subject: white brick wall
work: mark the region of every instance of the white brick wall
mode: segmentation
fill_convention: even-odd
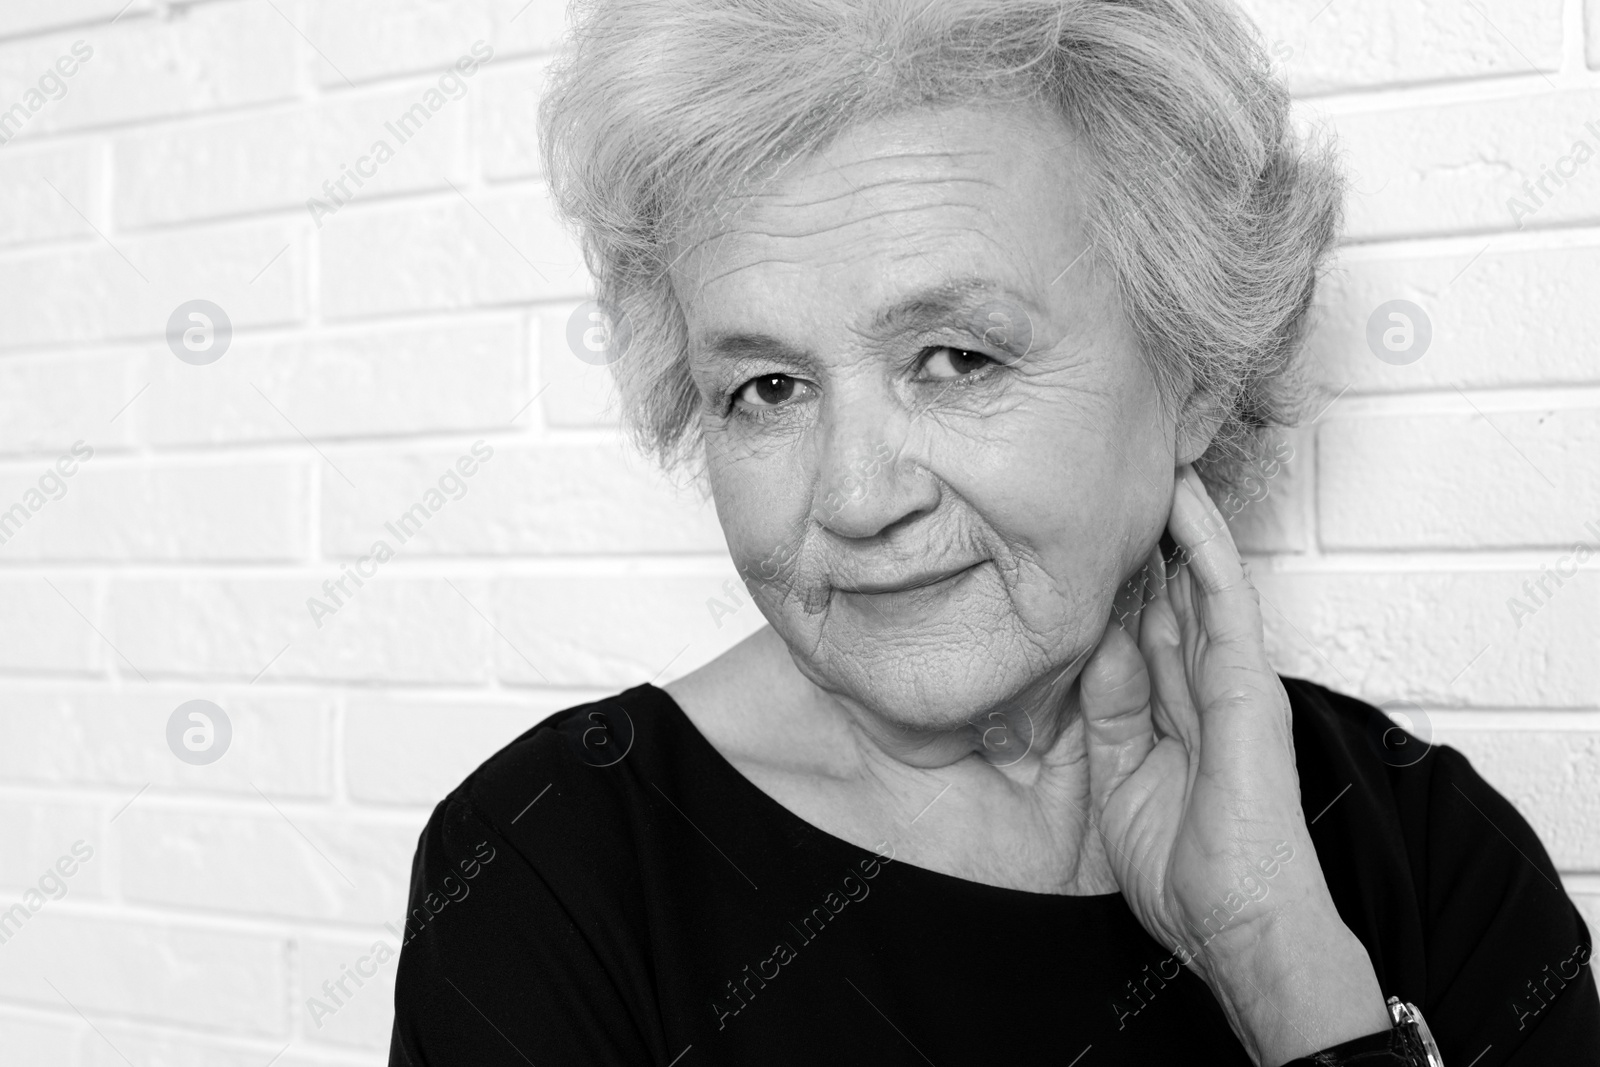
[[[305,999],[393,935],[415,836],[432,803],[493,749],[555,709],[641,681],[677,677],[758,626],[753,609],[717,622],[705,607],[731,573],[709,505],[676,490],[618,444],[607,376],[564,350],[565,317],[588,287],[574,244],[552,221],[539,177],[531,113],[563,13],[556,0],[132,0],[12,0],[0,6],[0,109],[9,107],[80,40],[93,51],[0,152],[0,509],[19,499],[78,440],[94,451],[0,553],[0,909],[15,902],[81,840],[94,852],[0,951],[0,1059],[65,1067],[149,1063],[241,1067],[382,1063],[387,1041],[392,962],[331,1017],[312,1020]],[[1533,820],[1594,924],[1600,917],[1600,555],[1518,620],[1506,603],[1582,541],[1600,542],[1600,167],[1569,158],[1580,138],[1600,154],[1600,0],[1249,0],[1275,58],[1300,96],[1303,119],[1338,133],[1354,178],[1347,243],[1324,291],[1312,358],[1338,400],[1295,440],[1296,456],[1237,522],[1264,595],[1277,663],[1373,701],[1411,700]],[[305,207],[478,40],[495,56],[335,213],[314,220]],[[495,450],[453,499],[330,616],[306,608],[479,440]],[[236,331],[226,356],[206,367],[175,360],[163,337],[172,310],[195,297],[223,306]],[[169,715],[193,698],[225,707],[234,732],[225,758],[201,767],[176,760],[164,738]],[[1393,298],[1422,305],[1434,329],[1427,355],[1403,367],[1378,361],[1366,345],[1369,315]],[[1567,156],[1568,173],[1520,217],[1509,201]]]

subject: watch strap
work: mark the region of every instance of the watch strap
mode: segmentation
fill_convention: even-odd
[[[1428,1061],[1426,1052],[1414,1024],[1396,1025],[1389,1030],[1357,1038],[1286,1063],[1282,1067],[1426,1067]]]

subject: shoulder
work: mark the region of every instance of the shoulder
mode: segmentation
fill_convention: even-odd
[[[644,684],[598,700],[576,705],[545,718],[489,757],[436,805],[420,837],[413,870],[413,893],[426,890],[427,879],[442,877],[463,856],[488,849],[511,852],[514,865],[536,871],[552,892],[591,895],[596,876],[626,877],[640,809],[648,805],[652,782],[672,781],[677,769],[695,760],[681,715],[663,691]]]
[[[1326,813],[1337,827],[1349,817],[1327,805],[1349,797],[1357,802],[1349,806],[1399,837],[1414,864],[1446,860],[1452,848],[1482,857],[1483,850],[1475,847],[1481,834],[1499,828],[1509,843],[1544,854],[1536,834],[1521,815],[1479,773],[1462,753],[1438,741],[1426,712],[1410,702],[1381,707],[1301,678],[1282,678],[1291,703],[1297,764],[1302,779],[1302,800],[1309,820]],[[1368,839],[1380,835],[1378,825],[1368,826]]]
[[[487,759],[436,805],[418,839],[410,878],[407,945],[425,925],[430,952],[464,951],[517,930],[576,937],[587,928],[642,928],[644,842],[659,816],[661,790],[672,795],[685,774],[694,772],[696,758],[681,715],[661,690],[644,685],[549,715]],[[451,907],[453,900],[470,892],[475,902],[468,908]]]
[[[1461,813],[1453,810],[1460,805],[1470,812],[1472,804],[1487,804],[1519,837],[1538,840],[1524,819],[1478,772],[1462,753],[1438,741],[1425,710],[1406,701],[1380,707],[1305,679],[1282,677],[1291,704],[1297,760],[1303,775],[1308,771],[1370,788],[1399,814],[1427,815],[1434,824],[1453,822]]]
[[[1335,691],[1310,680],[1280,675],[1289,697],[1293,713],[1296,743],[1336,744],[1338,755],[1357,760],[1369,757],[1382,764],[1380,745],[1404,748],[1408,742],[1389,732],[1398,723],[1382,709],[1357,698]],[[1415,758],[1420,753],[1411,752],[1391,758],[1395,760]],[[1406,730],[1408,724],[1400,722],[1401,729],[1409,737],[1417,736]],[[1432,738],[1416,738],[1426,744]],[[1347,744],[1353,747],[1350,752],[1344,751]]]
[[[1424,711],[1409,705],[1387,711],[1303,679],[1283,678],[1292,706],[1302,805],[1326,881],[1343,920],[1360,937],[1387,992],[1421,1005],[1443,1045],[1447,1062],[1472,1059],[1492,1044],[1498,1054],[1484,1063],[1545,1062],[1530,1050],[1574,1049],[1600,1032],[1600,1011],[1592,978],[1569,964],[1588,960],[1590,936],[1535,829],[1458,751],[1436,741]],[[1557,983],[1565,991],[1549,1009],[1528,993],[1529,982],[1565,965]],[[1531,1059],[1502,1058],[1519,1049]]]
[[[548,716],[490,756],[441,801],[435,813],[450,806],[470,809],[480,818],[505,833],[527,821],[533,810],[547,801],[575,800],[587,804],[624,804],[654,769],[677,758],[683,745],[682,716],[666,693],[650,685],[641,685],[606,697],[570,707]]]
[[[1292,708],[1296,755],[1303,774],[1308,770],[1371,786],[1396,805],[1409,806],[1424,801],[1432,792],[1455,783],[1493,792],[1461,753],[1437,742],[1427,713],[1415,704],[1400,702],[1380,707],[1305,679],[1282,677]]]
[[[550,715],[489,758],[437,804],[420,835],[412,866],[396,989],[392,1063],[509,1063],[503,1041],[546,1062],[649,1062],[635,1021],[648,1015],[650,916],[639,842],[650,835],[652,783],[675,788],[666,767],[678,759],[684,731],[664,694],[646,685]],[[564,1028],[552,1029],[545,1020],[559,1013]],[[482,1026],[484,1017],[496,1018],[495,1029]]]

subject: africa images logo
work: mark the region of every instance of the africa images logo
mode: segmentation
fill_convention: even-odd
[[[419,99],[393,120],[384,124],[384,130],[394,141],[382,136],[375,139],[367,153],[357,158],[353,167],[342,163],[339,177],[325,180],[322,189],[326,199],[314,196],[307,199],[306,208],[317,228],[322,228],[324,217],[333,215],[357,195],[345,183],[350,182],[358,189],[377,176],[380,168],[396,157],[398,149],[419,134],[432,117],[453,100],[461,100],[469,90],[466,81],[493,58],[493,48],[481,40],[474,42],[468,55],[464,55],[440,74],[435,85],[425,90]]]
[[[472,857],[458,860],[459,877],[454,874],[445,875],[436,888],[431,888],[417,900],[417,905],[405,919],[403,931],[388,923],[383,924],[398,942],[394,947],[381,940],[373,942],[367,953],[357,958],[352,966],[341,962],[339,977],[324,980],[320,988],[322,996],[311,996],[306,999],[307,1012],[318,1030],[323,1027],[325,1019],[339,1013],[365,984],[366,980],[376,977],[380,967],[396,957],[400,947],[424,933],[432,919],[452,903],[458,903],[468,898],[472,888],[469,884],[496,858],[497,850],[486,840],[475,844]]]
[[[21,902],[0,913],[0,945],[8,943],[36,913],[43,909],[48,902],[62,899],[69,891],[69,879],[95,855],[94,846],[80,838],[72,844],[69,855],[63,855],[37,879],[36,884],[25,891]]]
[[[792,945],[787,934],[775,942],[771,954],[752,967],[746,963],[737,978],[724,981],[724,993],[711,999],[710,1008],[718,1023],[718,1030],[725,1029],[727,1019],[740,1013],[767,983],[779,978],[782,968],[798,958],[797,945],[802,948],[818,937],[826,927],[849,903],[864,901],[872,891],[869,884],[893,858],[895,850],[888,842],[878,844],[876,858],[863,859],[841,876],[835,888],[830,888],[822,898],[822,902],[799,920],[799,926],[791,921],[788,925],[794,936]]]
[[[384,529],[396,540],[394,547],[384,538],[377,538],[367,552],[352,562],[341,563],[342,571],[337,578],[325,580],[321,589],[327,598],[307,597],[306,606],[311,619],[320,630],[324,619],[335,615],[355,597],[366,581],[376,577],[381,566],[396,555],[396,546],[402,546],[422,531],[425,523],[452,501],[457,501],[468,495],[469,481],[494,455],[493,447],[480,439],[471,446],[470,454],[464,453],[437,478],[436,485],[426,489],[422,496],[393,521],[384,523]]]

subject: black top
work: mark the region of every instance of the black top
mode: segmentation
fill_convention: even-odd
[[[875,854],[811,826],[762,792],[716,751],[663,689],[645,685],[547,718],[490,759],[437,806],[419,841],[397,986],[390,1067],[726,1064],[886,1065],[1250,1063],[1206,986],[1145,933],[1119,895],[1059,896],[982,885]],[[1589,935],[1531,827],[1456,751],[1437,745],[1408,767],[1373,740],[1389,725],[1369,704],[1287,677],[1303,803],[1319,858],[1340,915],[1368,949],[1382,989],[1421,1007],[1449,1066],[1600,1064],[1600,1003],[1588,964]]]

